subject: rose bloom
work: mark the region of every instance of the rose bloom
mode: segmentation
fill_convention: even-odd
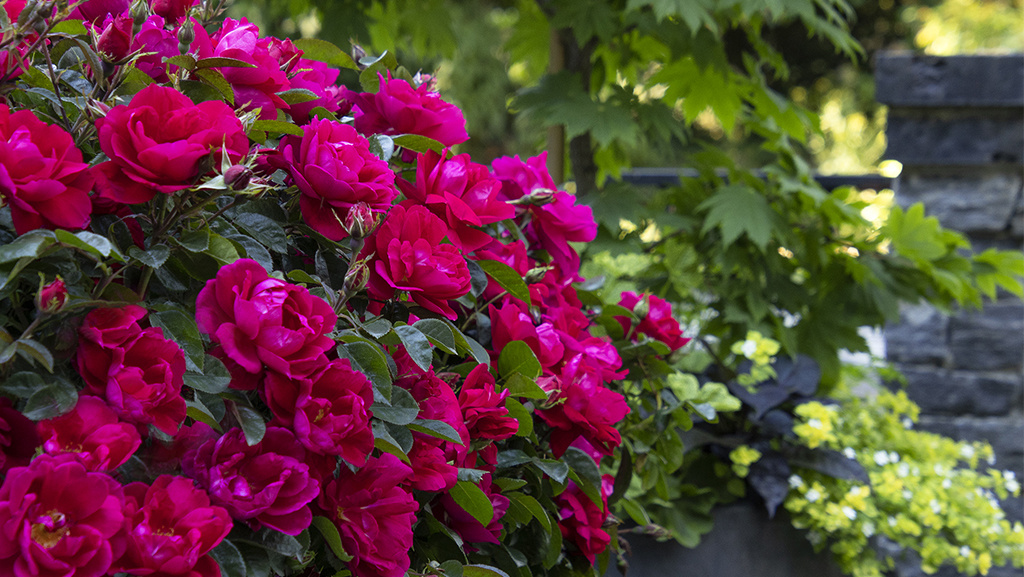
[[[543,368],[550,369],[562,360],[565,349],[554,327],[546,322],[535,325],[532,317],[524,305],[508,296],[500,307],[491,305],[489,309],[492,331],[492,355],[495,360],[502,349],[510,342],[519,340],[525,342],[536,355]]]
[[[399,178],[398,184],[411,203],[423,205],[448,224],[450,240],[464,251],[470,252],[491,242],[492,237],[477,227],[512,218],[515,214],[514,207],[498,198],[502,185],[500,181],[492,177],[485,166],[471,162],[469,154],[461,154],[446,160],[433,150],[419,155],[417,167],[415,184]]]
[[[101,22],[108,16],[125,13],[129,10],[130,4],[130,0],[86,0],[76,6],[74,10],[70,13],[70,18],[86,20],[94,24]]]
[[[264,268],[252,259],[240,259],[219,269],[215,278],[208,281],[197,297],[196,318],[199,329],[210,335],[211,341],[221,345],[226,356],[250,373],[259,373],[265,366],[289,378],[304,378],[328,363],[324,353],[334,347],[334,341],[326,335],[335,329],[337,318],[332,308],[323,299],[313,296],[303,287],[270,277]]]
[[[308,465],[304,463],[306,452],[289,430],[278,427],[268,427],[262,441],[253,446],[249,446],[241,429],[232,428],[219,438],[215,436],[201,444],[193,446],[183,461],[184,472],[199,482],[210,494],[211,503],[225,507],[234,519],[252,520],[256,526],[265,526],[290,535],[297,535],[310,526],[312,514],[308,505],[319,494],[320,486],[316,479],[310,478]],[[197,423],[194,427],[209,428],[206,424]]]
[[[145,54],[138,57],[134,62],[137,69],[151,77],[158,83],[165,83],[169,81],[167,74],[168,65],[162,60],[179,54],[177,38],[173,32],[165,29],[165,20],[157,15],[152,15],[145,20],[137,34],[133,36],[130,51]]]
[[[118,416],[130,422],[142,425],[151,424],[167,434],[174,435],[186,416],[185,402],[180,393],[185,369],[184,352],[176,343],[163,337],[162,328],[152,327],[144,329],[136,322],[145,316],[145,309],[131,305],[121,309],[105,308],[95,309],[87,314],[79,331],[79,346],[76,357],[79,372],[85,381],[88,392],[102,397]]]
[[[111,15],[104,19],[97,43],[97,49],[112,61],[118,61],[126,57],[130,50],[133,22],[129,13]]]
[[[447,493],[441,495],[439,502],[440,507],[436,508],[438,518],[443,520],[444,524],[454,530],[465,541],[475,543],[491,543],[498,544],[503,527],[500,521],[507,511],[510,505],[510,500],[500,493],[500,487],[493,483],[491,473],[483,475],[478,485],[491,503],[493,516],[486,528],[475,518],[467,512]]]
[[[18,467],[28,465],[40,443],[39,437],[36,431],[36,424],[29,420],[19,411],[14,408],[12,403],[7,397],[0,397],[0,476],[13,467]]]
[[[46,453],[53,455],[68,453],[75,454],[90,471],[108,471],[116,469],[126,462],[140,446],[141,439],[135,427],[127,423],[119,422],[116,414],[97,396],[81,395],[72,411],[56,418],[42,421],[38,425],[39,434],[44,439],[43,448]]]
[[[194,22],[195,39],[191,45],[191,51],[196,58],[223,57],[231,58],[251,64],[253,67],[215,67],[233,87],[236,107],[248,111],[260,110],[260,119],[276,121],[278,109],[287,110],[290,106],[276,93],[290,89],[287,76],[270,50],[272,42],[269,38],[259,38],[259,28],[244,18],[240,20],[225,18],[211,38],[199,23]]]
[[[388,163],[371,154],[368,141],[350,126],[333,121],[316,119],[303,128],[303,137],[287,135],[280,140],[279,155],[267,159],[274,167],[286,169],[301,193],[300,208],[304,219],[310,227],[332,240],[341,240],[349,235],[343,224],[353,206],[361,202],[367,204],[376,215],[387,211],[398,192],[394,185],[395,176]]]
[[[169,22],[176,23],[181,20],[192,6],[198,3],[199,0],[150,0],[150,6],[154,14],[158,15]]]
[[[414,302],[426,309],[453,320],[458,316],[447,302],[467,294],[470,288],[470,275],[464,259],[456,247],[441,243],[447,232],[445,223],[422,206],[394,206],[384,222],[367,242],[361,257],[373,256],[373,269],[368,286],[371,297],[383,300],[391,299],[397,291],[406,291]]]
[[[548,401],[560,401],[548,408],[537,412],[552,429],[550,442],[552,451],[556,457],[561,457],[571,443],[581,436],[603,454],[608,455],[621,443],[621,436],[615,425],[631,412],[622,395],[603,386],[599,373],[585,371],[588,367],[578,355],[562,368],[560,376],[546,376],[538,379],[538,384],[545,390],[554,395]]]
[[[389,135],[416,134],[436,140],[445,146],[453,146],[468,140],[463,114],[458,107],[445,101],[425,83],[414,89],[406,80],[380,76],[380,89],[375,93],[361,93],[343,89],[341,97],[353,104],[355,128],[362,134],[384,134]]]
[[[296,71],[290,79],[290,85],[293,90],[298,88],[310,90],[320,98],[314,100],[290,105],[289,112],[295,122],[300,125],[308,123],[311,119],[310,114],[313,108],[322,107],[332,113],[338,112],[340,108],[339,97],[340,88],[335,83],[339,75],[339,70],[328,67],[325,63],[303,59],[297,59]]]
[[[112,561],[122,553],[125,547],[123,506],[124,500],[121,486],[106,474],[90,472],[70,454],[56,457],[45,455],[36,458],[29,466],[10,469],[0,488],[0,574],[15,577],[96,577],[108,574]]]
[[[293,381],[273,373],[266,378],[265,395],[268,404],[283,424],[292,428],[300,442],[310,451],[327,455],[337,455],[354,465],[363,465],[375,445],[370,423],[373,394],[372,384],[362,373],[353,370],[349,359],[336,359],[308,378]]]
[[[15,229],[19,235],[38,228],[79,230],[87,227],[90,222],[91,202],[89,195],[94,179],[71,136],[60,127],[43,123],[31,111],[25,110],[12,113],[6,105],[0,104],[0,200],[10,206]]]
[[[606,549],[611,539],[609,534],[601,528],[609,515],[607,499],[611,492],[614,480],[609,474],[602,477],[603,484],[601,488],[602,506],[595,505],[590,499],[576,484],[571,481],[565,491],[555,498],[555,502],[559,509],[558,524],[564,539],[568,542],[574,544],[590,563],[594,563],[595,557]]]
[[[188,97],[172,88],[153,84],[138,92],[127,105],[116,106],[96,122],[100,147],[110,160],[97,165],[94,171],[101,196],[126,204],[145,202],[153,198],[157,192],[169,194],[189,187],[213,165],[219,165],[222,150],[226,150],[231,163],[237,163],[248,151],[248,139],[239,120],[224,102],[210,101],[194,104]]]
[[[138,482],[125,486],[125,515],[128,532],[126,552],[113,563],[110,573],[124,573],[141,576],[151,575],[193,577],[221,577],[220,566],[208,553],[226,537],[232,528],[231,518],[224,508],[211,505],[207,494],[196,487],[190,478],[162,475],[155,480],[151,486]]]
[[[450,385],[430,371],[423,373],[414,373],[396,380],[394,384],[408,390],[419,405],[419,419],[442,421],[450,425],[459,435],[461,443],[456,443],[413,431],[414,445],[409,454],[414,474],[408,481],[410,487],[417,490],[438,491],[451,489],[457,480],[457,467],[451,463],[460,461],[468,450],[470,439],[457,398]]]
[[[508,410],[505,406],[505,400],[511,394],[507,388],[497,393],[494,377],[488,371],[488,365],[480,364],[468,374],[459,393],[458,400],[470,438],[499,440],[511,437],[518,431],[519,424],[515,418],[509,416]]]
[[[410,566],[409,552],[412,548],[413,536],[412,526],[418,506],[411,492],[400,486],[412,474],[412,470],[391,453],[370,458],[366,466],[353,473],[346,467],[341,467],[338,478],[329,483],[318,500],[319,506],[337,525],[345,551],[354,556],[348,567],[355,577],[402,577]]]
[[[632,311],[642,298],[647,300],[649,310],[636,327],[636,332],[656,339],[666,344],[674,351],[687,344],[691,339],[682,336],[682,328],[673,315],[671,304],[655,295],[648,295],[640,296],[633,292],[627,291],[621,295],[619,305]],[[616,318],[628,336],[632,323],[630,318],[622,316]]]

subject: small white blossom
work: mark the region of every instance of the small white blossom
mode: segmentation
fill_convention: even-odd
[[[961,557],[967,557],[970,555],[971,551],[969,547],[965,545],[966,546],[962,546],[959,550],[959,553]]]
[[[808,502],[814,502],[818,501],[821,497],[820,492],[815,489],[811,489],[804,495]]]
[[[897,525],[897,521],[895,517],[888,517],[888,523],[890,527],[894,527]]]
[[[949,489],[952,485],[952,484],[951,480],[947,478],[948,479],[944,479],[941,485],[943,489]]]
[[[1004,479],[1009,480],[1015,480],[1016,478],[1015,472],[1010,470],[1005,470],[1004,472],[1003,470],[1003,475]]]
[[[938,500],[934,499],[930,501],[929,505],[932,510],[936,515],[942,512],[942,507]]]
[[[963,458],[967,459],[971,459],[975,454],[975,450],[973,446],[965,445],[961,447],[960,453]]]
[[[898,453],[894,452],[889,452],[888,457],[889,455],[889,462],[892,463],[896,463],[900,461],[900,456]]]
[[[1016,493],[1022,488],[1019,482],[1011,478],[1008,478],[1005,483],[1006,490],[1011,493]]]
[[[913,422],[910,418],[906,417],[904,417],[901,422],[905,429],[911,429],[913,426]]]
[[[744,356],[748,358],[752,358],[756,354],[758,347],[757,342],[750,339],[745,340],[741,346],[741,351]]]
[[[803,482],[802,478],[797,475],[791,475],[788,480],[789,486],[794,489],[798,488],[803,486]]]
[[[897,470],[897,475],[902,478],[904,478],[908,476],[910,472],[910,468],[908,464],[903,462],[898,465]]]
[[[849,459],[854,460],[856,457],[856,451],[849,447],[847,447],[843,449],[843,454]]]
[[[857,516],[857,512],[852,507],[848,506],[843,506],[841,510],[850,520],[854,520]]]
[[[987,458],[986,460],[987,462],[990,466],[994,466],[996,462],[996,460],[994,454],[990,454]]]
[[[878,451],[874,453],[873,459],[875,463],[879,466],[886,466],[889,462],[889,456],[887,452],[883,451]]]
[[[875,531],[875,526],[870,522],[865,522],[862,527],[862,531],[865,537],[869,538],[874,535]]]
[[[809,419],[807,425],[812,428],[817,429],[822,429],[823,425],[822,421],[816,418],[811,418],[813,419]]]

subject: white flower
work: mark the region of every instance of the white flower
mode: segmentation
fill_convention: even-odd
[[[929,505],[933,512],[937,514],[941,513],[942,509],[941,505],[938,500],[934,499],[930,501]]]
[[[996,458],[995,458],[994,454],[990,454],[987,458],[986,460],[987,462],[990,466],[994,466],[996,462]]]
[[[870,538],[875,532],[875,526],[871,522],[867,521],[862,525],[862,532],[866,538]]]
[[[822,421],[816,418],[811,418],[813,419],[809,419],[807,425],[812,428],[817,429],[822,429],[823,425]]]
[[[897,470],[897,475],[902,478],[907,477],[910,472],[910,468],[908,464],[903,462],[898,465]]]
[[[789,486],[794,489],[798,488],[803,486],[803,482],[802,478],[797,475],[791,475],[788,480]]]
[[[944,479],[941,485],[943,489],[949,489],[952,485],[952,484],[951,480],[947,478],[948,479]]]
[[[902,420],[902,425],[907,429],[911,429],[913,426],[913,422],[910,418],[906,417],[905,416]]]
[[[757,342],[750,339],[746,339],[742,344],[740,349],[743,355],[748,358],[752,358],[756,354],[758,347]]]
[[[889,518],[888,516],[888,523],[890,527],[894,527],[898,524],[896,518],[890,516]]]
[[[1009,480],[1015,480],[1016,478],[1015,472],[1010,470],[1005,470],[1004,472],[1003,470],[1003,475],[1004,479]]]
[[[967,445],[961,446],[960,452],[961,456],[966,459],[971,459],[975,454],[975,450],[973,446]]]
[[[959,553],[961,557],[966,557],[970,556],[971,551],[969,547],[965,545],[966,546],[962,546],[959,550]]]
[[[843,453],[848,459],[855,460],[856,458],[856,451],[852,448],[848,447],[843,449]]]
[[[854,520],[856,518],[857,514],[856,510],[849,506],[843,506],[841,510],[850,520]]]
[[[1022,488],[1019,482],[1009,477],[1005,482],[1005,486],[1007,491],[1011,493],[1016,493]]]
[[[896,463],[900,461],[900,456],[898,453],[894,452],[889,452],[888,457],[889,455],[889,462],[892,463]]]
[[[805,497],[808,502],[815,502],[821,498],[820,492],[815,489],[811,489],[806,492]]]
[[[889,456],[887,452],[882,450],[875,452],[873,458],[875,463],[879,466],[886,466],[889,462]]]

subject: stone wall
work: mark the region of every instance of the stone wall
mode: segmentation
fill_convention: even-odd
[[[887,157],[903,162],[903,170],[896,184],[896,200],[902,207],[919,202],[946,227],[964,233],[978,251],[991,247],[1020,250],[1024,241],[1024,55],[932,57],[897,54],[879,55],[876,68],[877,100],[889,106]],[[1024,479],[1024,303],[1007,293],[979,311],[960,311],[948,317],[924,304],[903,309],[902,322],[885,330],[887,355],[907,376],[909,396],[922,407],[921,428],[964,440],[987,440],[997,451],[997,467],[1014,471]],[[1024,519],[1024,503],[1020,499],[1004,502],[1009,518]],[[1021,571],[1002,567],[989,574],[998,577],[1023,575]],[[901,577],[921,574],[909,564],[898,572]],[[956,575],[955,571],[942,571],[939,575]]]

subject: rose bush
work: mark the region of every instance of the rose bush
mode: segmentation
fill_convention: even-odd
[[[18,577],[116,574],[215,577],[327,575],[597,575],[620,547],[614,506],[642,525],[650,520],[636,490],[655,491],[664,501],[684,492],[671,476],[682,464],[679,429],[739,407],[724,385],[682,371],[684,336],[669,304],[654,296],[604,294],[581,276],[577,244],[595,239],[594,212],[552,181],[541,156],[497,159],[488,167],[450,149],[467,138],[462,112],[435,91],[432,78],[411,74],[387,56],[354,59],[324,41],[265,38],[246,20],[222,19],[219,2],[91,0],[77,4],[5,3],[9,18],[0,43],[8,67],[0,81],[0,525],[0,572]],[[649,425],[640,436],[626,422]]]

